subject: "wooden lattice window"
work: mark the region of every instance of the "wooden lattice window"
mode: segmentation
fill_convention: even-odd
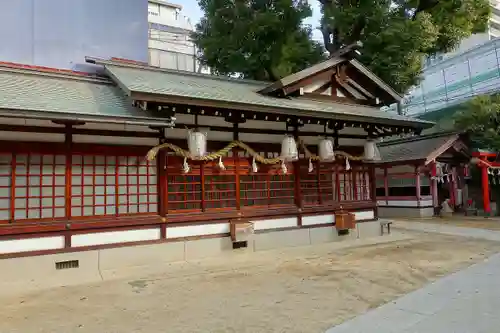
[[[166,160],[167,166],[166,170],[167,186],[167,208],[169,212],[180,210],[202,210],[202,193],[201,172],[200,163],[189,163],[190,170],[187,174],[182,171],[182,159],[174,156],[168,155]]]
[[[356,175],[356,190],[355,192],[356,196],[355,200],[362,201],[366,201],[370,200],[370,195],[369,174],[367,168],[363,167],[360,167],[355,169]]]
[[[157,213],[157,188],[156,165],[148,161],[142,156],[77,155],[73,155],[72,159],[71,198],[71,213],[73,217],[132,214],[143,213]]]
[[[336,165],[333,163],[313,163],[313,168],[312,172],[309,172],[309,164],[301,164],[300,169],[300,180],[302,201],[304,205],[309,205],[326,204],[334,202],[336,199],[335,193],[336,170]]]
[[[260,165],[257,173],[251,171],[251,160],[243,160],[240,165],[240,194],[241,206],[269,206],[294,205],[295,185],[295,177],[293,173],[293,165],[287,165],[287,172],[285,175],[280,166],[270,166]]]
[[[13,207],[15,220],[56,218],[61,218],[65,216],[65,173],[66,157],[62,155],[20,154],[15,154],[15,165],[13,181],[14,189],[14,200]]]
[[[0,222],[6,222],[10,220],[11,194],[12,170],[12,154],[0,154]]]
[[[351,170],[346,170],[343,168],[338,171],[338,179],[339,177],[338,186],[339,186],[338,191],[338,195],[339,201],[353,201],[354,199],[353,174]]]
[[[230,158],[223,159],[225,170],[222,170],[218,165],[218,161],[214,162],[208,162],[203,165],[204,181],[204,204],[206,209],[236,208],[237,197],[236,196],[236,176],[235,172],[234,159],[229,157]]]
[[[300,175],[300,189],[301,193],[302,201],[304,205],[316,205],[320,203],[320,195],[319,180],[319,176],[317,168],[318,167],[318,163],[313,164],[314,169],[309,173],[309,165],[305,163],[301,163],[299,167]]]
[[[326,204],[331,203],[335,201],[334,190],[334,186],[336,179],[335,175],[336,173],[336,165],[332,163],[319,163],[318,168],[319,166],[319,179],[318,181],[320,204]]]

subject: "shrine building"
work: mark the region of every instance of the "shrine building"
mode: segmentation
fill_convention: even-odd
[[[386,141],[378,144],[381,156],[376,173],[376,192],[379,217],[430,217],[438,215],[444,200],[448,200],[456,211],[464,211],[468,196],[468,184],[466,180],[470,178],[469,165],[471,157],[466,135],[448,131]]]
[[[56,263],[84,261],[85,254],[100,252],[100,265],[113,264],[117,260],[144,263],[162,257],[172,261],[216,254],[239,246],[255,250],[332,241],[345,237],[362,237],[378,235],[380,231],[379,214],[394,208],[410,207],[422,215],[435,205],[433,194],[439,187],[425,177],[437,162],[446,163],[449,154],[463,156],[459,136],[453,135],[380,144],[384,167],[377,164],[378,151],[375,140],[396,135],[416,133],[432,126],[430,122],[380,111],[381,106],[398,102],[402,97],[354,58],[355,46],[348,46],[325,61],[273,83],[214,76],[150,67],[142,63],[117,59],[86,58],[99,69],[99,75],[0,62],[0,258],[52,255]],[[396,183],[404,178],[419,185],[413,193],[398,192]],[[460,164],[446,170],[453,176]],[[113,253],[113,260],[104,253]]]

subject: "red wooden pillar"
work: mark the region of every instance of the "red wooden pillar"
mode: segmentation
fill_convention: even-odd
[[[374,165],[370,165],[369,168],[370,193],[372,202],[374,207],[374,218],[378,220],[378,208],[376,194],[376,169]]]
[[[490,197],[489,182],[488,171],[488,167],[484,164],[482,163],[480,164],[481,170],[481,176],[483,195],[483,207],[484,211],[488,216],[491,212],[490,201],[489,199]]]
[[[436,216],[439,210],[439,203],[438,196],[437,179],[436,180],[437,173],[437,168],[435,160],[431,165],[431,192],[433,201],[433,205],[435,214]]]
[[[456,181],[456,176],[455,167],[452,167],[451,170],[451,181],[449,185],[450,197],[450,198],[452,205],[456,206],[456,188],[457,190]]]
[[[389,189],[388,180],[388,168],[386,165],[384,168],[384,193],[385,197],[386,205],[388,205]]]
[[[420,207],[421,203],[421,185],[420,168],[417,164],[415,167],[415,179],[417,206],[418,207]]]

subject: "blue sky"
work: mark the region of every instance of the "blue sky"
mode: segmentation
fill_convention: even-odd
[[[187,17],[191,18],[193,24],[197,23],[203,14],[199,8],[196,0],[170,0],[171,2],[183,5],[183,12]],[[319,7],[319,0],[311,0],[310,3],[313,10],[313,16],[304,23],[311,25],[314,29],[318,26],[321,15]],[[314,38],[321,41],[321,35],[319,31],[315,31]]]

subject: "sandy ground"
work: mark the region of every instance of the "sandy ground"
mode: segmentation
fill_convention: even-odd
[[[450,225],[454,226],[485,229],[498,231],[500,228],[500,217],[489,217],[491,218],[479,217],[456,216],[452,217],[440,218],[416,219],[415,222],[429,223]],[[408,220],[413,222],[415,220]]]
[[[250,332],[255,333],[278,332],[324,332],[327,328],[422,286],[430,281],[466,266],[500,250],[500,243],[427,234],[411,234],[411,240],[332,251],[328,246],[307,247],[299,252],[260,252],[248,261],[216,263],[213,271],[206,274],[206,268],[180,278],[168,273],[132,280],[107,281],[97,284],[59,288],[20,297],[0,300],[0,333],[18,332],[27,333],[35,332],[66,333],[72,332],[105,333],[145,332],[149,333],[204,332]]]

